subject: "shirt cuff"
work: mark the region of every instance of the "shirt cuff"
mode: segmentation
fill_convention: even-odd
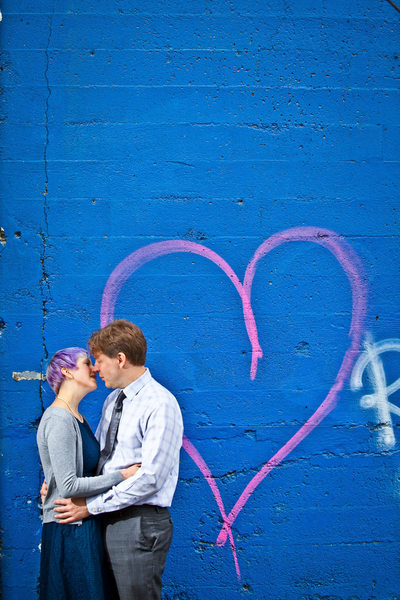
[[[86,498],[86,503],[88,511],[93,515],[101,514],[102,513],[106,511],[104,511],[102,495],[100,493],[100,495],[89,497]]]
[[[118,497],[114,493],[114,487],[108,491],[96,496],[88,497],[86,501],[88,511],[92,514],[97,515],[118,510],[125,507],[118,502]]]

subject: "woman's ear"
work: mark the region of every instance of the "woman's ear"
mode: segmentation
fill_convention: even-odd
[[[65,368],[61,368],[61,372],[67,380],[68,379],[72,379],[73,377],[69,369]]]

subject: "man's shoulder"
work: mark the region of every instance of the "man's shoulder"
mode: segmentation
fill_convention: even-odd
[[[157,409],[164,407],[180,411],[179,403],[173,393],[163,385],[152,377],[144,389],[144,399],[147,405],[150,410]]]
[[[172,401],[176,399],[173,393],[167,388],[158,381],[152,377],[151,378],[145,388],[146,393],[153,395],[157,395],[161,399],[170,400]]]

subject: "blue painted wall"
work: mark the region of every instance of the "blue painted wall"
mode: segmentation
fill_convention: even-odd
[[[334,384],[349,344],[349,327],[354,310],[349,280],[339,261],[315,239],[282,244],[259,262],[251,291],[251,306],[263,355],[254,380],[250,378],[252,346],[245,324],[241,297],[220,267],[206,257],[186,252],[158,257],[129,276],[116,301],[115,314],[140,324],[149,342],[148,364],[154,375],[177,395],[183,411],[187,440],[205,461],[198,464],[182,449],[180,479],[174,503],[175,535],[165,575],[164,599],[391,600],[400,599],[400,538],[399,391],[384,388],[399,378],[399,118],[399,11],[386,0],[280,0],[276,2],[224,0],[3,0],[1,80],[3,217],[0,243],[3,271],[1,322],[2,368],[1,383],[3,597],[12,600],[37,598],[40,531],[38,500],[41,473],[34,439],[39,418],[53,397],[47,384],[39,380],[49,356],[63,346],[84,345],[91,331],[99,327],[103,291],[114,268],[130,254],[153,243],[174,239],[200,244],[219,255],[242,281],[253,254],[270,236],[294,227],[328,228],[348,260],[351,255],[360,284],[354,302],[366,302],[342,386],[321,422],[259,483],[231,525],[237,568],[230,543],[216,544],[224,520],[209,483],[216,482],[227,516],[254,476],[316,412]],[[85,401],[83,411],[95,427],[107,390],[101,388]],[[359,388],[349,383],[358,358],[366,355],[368,364]],[[379,356],[377,342],[390,340]],[[205,479],[206,465],[214,479]]]

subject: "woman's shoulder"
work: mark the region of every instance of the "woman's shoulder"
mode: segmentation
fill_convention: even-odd
[[[74,416],[70,412],[65,409],[61,407],[50,405],[44,412],[41,418],[39,426],[39,431],[50,428],[53,426],[62,426],[70,428],[76,428],[75,422],[76,420]]]
[[[51,418],[56,418],[69,421],[74,419],[73,415],[69,411],[62,407],[58,406],[50,405],[44,412],[42,416],[42,421]]]

